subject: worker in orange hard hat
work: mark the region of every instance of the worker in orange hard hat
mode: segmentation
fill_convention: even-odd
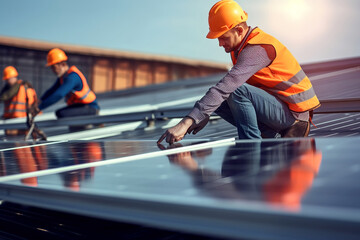
[[[99,107],[97,102],[95,93],[90,88],[85,77],[77,67],[73,66],[70,67],[67,62],[68,58],[64,51],[58,48],[54,48],[48,52],[47,59],[47,66],[51,67],[52,71],[58,78],[51,88],[46,91],[42,96],[38,111],[42,110],[57,102],[61,99],[65,97],[67,106],[56,111],[56,116],[60,118],[76,116],[93,115],[97,115],[99,111]]]
[[[165,139],[169,144],[180,140],[188,133],[196,134],[207,124],[210,115],[214,112],[232,124],[237,127],[239,138],[244,139],[255,139],[279,137],[305,137],[309,133],[312,111],[321,105],[309,79],[297,61],[286,47],[273,37],[257,27],[253,28],[247,25],[248,14],[233,0],[224,0],[217,2],[209,11],[209,31],[207,38],[218,39],[219,46],[224,48],[225,52],[230,53],[234,65],[230,71],[197,102],[191,112],[175,126],[169,129],[160,137],[159,142]]]
[[[18,118],[27,116],[27,110],[36,105],[37,105],[37,98],[36,93],[34,89],[30,83],[22,80],[18,79],[18,72],[15,67],[11,66],[7,66],[3,72],[3,79],[6,83],[1,91],[0,96],[0,101],[4,101],[4,110],[3,119],[7,119]],[[4,132],[8,135],[14,135],[23,134],[26,132],[19,130],[16,129],[12,130],[7,130]]]

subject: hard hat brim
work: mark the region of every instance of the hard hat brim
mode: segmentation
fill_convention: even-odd
[[[221,36],[227,32],[228,31],[215,32],[209,31],[209,32],[206,37],[206,38],[211,39],[215,39]]]
[[[13,77],[17,77],[19,76],[12,76],[12,77],[8,77],[4,78],[3,76],[2,80],[5,81],[6,81]]]
[[[66,58],[66,60],[51,62],[52,63],[48,63],[44,66],[49,67],[55,64],[63,62],[65,62],[69,59]]]

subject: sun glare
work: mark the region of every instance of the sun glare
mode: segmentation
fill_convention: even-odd
[[[292,43],[302,43],[318,37],[328,30],[327,29],[331,20],[330,15],[330,7],[326,0],[318,0],[314,1],[308,0],[268,0],[266,7],[266,24],[269,28],[271,32],[279,38]]]
[[[283,9],[284,13],[294,20],[300,20],[305,17],[309,12],[310,10],[309,1],[301,0],[289,0],[284,4]]]

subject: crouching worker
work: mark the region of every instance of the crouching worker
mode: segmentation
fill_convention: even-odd
[[[79,116],[97,115],[100,109],[96,100],[96,95],[90,88],[85,77],[76,66],[72,66],[70,67],[67,62],[68,58],[64,51],[55,47],[54,49],[50,50],[47,56],[47,66],[50,66],[53,72],[58,78],[51,88],[46,91],[42,96],[38,111],[40,111],[52,105],[60,100],[60,99],[65,98],[67,106],[56,111],[57,118],[61,118]],[[79,126],[69,126],[70,131],[82,130],[93,127],[91,125],[83,125]]]
[[[232,61],[234,65],[230,71],[197,102],[191,112],[175,126],[169,129],[160,137],[159,142],[165,139],[169,143],[173,143],[182,139],[186,133],[197,133],[207,124],[210,115],[214,112],[236,127],[240,139],[255,139],[280,137],[303,137],[308,136],[312,111],[321,105],[309,79],[297,61],[287,48],[275,38],[257,27],[252,27],[247,25],[248,14],[233,0],[221,0],[210,9],[208,21],[210,30],[206,37],[218,40],[219,46],[224,48],[225,52],[230,54]]]
[[[27,110],[28,110],[37,106],[37,98],[36,93],[31,84],[28,82],[18,79],[18,72],[13,66],[9,66],[4,69],[3,74],[3,80],[7,82],[1,91],[0,96],[0,101],[4,101],[4,110],[3,119],[9,119],[27,117]],[[6,130],[5,133],[7,135],[26,135],[26,130],[11,129],[13,130]]]

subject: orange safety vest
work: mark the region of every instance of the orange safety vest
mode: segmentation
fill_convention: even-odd
[[[275,59],[266,67],[255,73],[247,82],[249,84],[262,89],[277,97],[288,105],[289,109],[295,112],[304,112],[312,110],[320,106],[320,103],[309,79],[295,58],[286,47],[273,37],[256,27],[249,35],[242,47],[237,53],[231,52],[232,61],[235,66],[237,60],[236,56],[239,56],[240,53],[248,44],[253,45],[270,45],[274,47],[276,54]]]
[[[26,98],[28,98],[28,106],[30,106],[36,102],[37,98],[36,93],[34,89],[32,88],[26,88],[22,82],[22,80],[18,80],[18,84],[20,84],[19,90],[18,91],[16,95],[12,98],[4,102],[5,106],[4,111],[4,118],[7,119],[23,117],[27,117],[26,110],[27,106],[26,102]]]
[[[73,72],[74,72],[80,76],[82,82],[83,88],[79,91],[74,90],[67,94],[66,99],[67,104],[70,105],[78,103],[84,104],[88,104],[92,102],[96,99],[96,95],[95,94],[90,88],[86,80],[85,76],[81,73],[79,69],[74,66],[71,66],[66,74],[67,75]],[[63,84],[63,77],[61,77],[60,80],[60,84]]]

